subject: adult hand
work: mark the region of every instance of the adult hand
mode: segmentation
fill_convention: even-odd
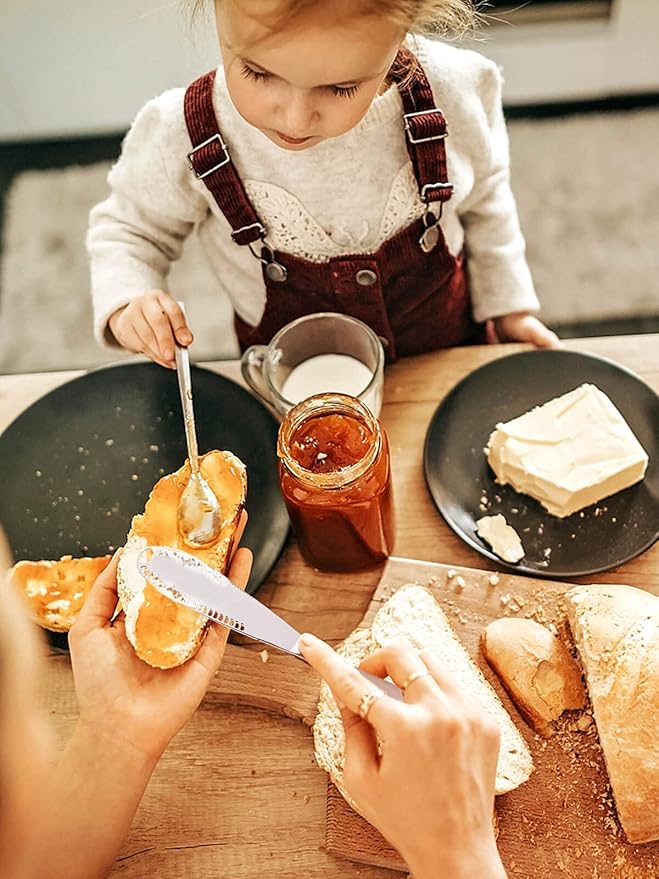
[[[165,670],[154,668],[139,659],[126,636],[123,613],[110,622],[117,605],[116,576],[118,556],[113,560],[97,579],[69,636],[71,657],[80,713],[79,723],[99,737],[121,738],[127,746],[141,753],[155,764],[173,737],[184,725],[197,708],[222,660],[229,630],[213,623],[202,645],[194,657],[181,666]],[[234,554],[228,575],[237,586],[245,587],[251,568],[252,556],[250,550],[242,547]],[[246,520],[244,513],[234,544],[239,542]]]
[[[404,703],[385,696],[376,698],[365,718],[358,713],[365,693],[377,690],[321,640],[305,633],[299,642],[303,655],[330,686],[341,711],[345,732],[344,786],[364,816],[399,850],[417,879],[443,876],[491,879],[506,876],[496,848],[492,823],[499,736],[497,725],[475,704],[466,698],[458,683],[446,672],[437,653],[430,649],[419,653],[406,644],[386,647],[364,660],[360,668],[382,677],[388,676],[406,692]]]
[[[110,330],[119,344],[128,350],[145,355],[164,367],[175,369],[175,345],[187,346],[192,343],[193,338],[182,310],[170,295],[160,290],[152,290],[134,298],[130,303],[112,314],[108,322]]]
[[[498,342],[528,342],[539,348],[563,348],[563,344],[555,333],[549,329],[536,317],[526,312],[519,312],[502,316],[493,320],[493,328]]]

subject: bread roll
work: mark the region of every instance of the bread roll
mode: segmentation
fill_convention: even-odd
[[[10,584],[26,597],[32,619],[45,629],[56,632],[68,632],[75,621],[96,579],[109,563],[111,556],[73,558],[68,554],[58,560],[30,561],[20,561],[10,570],[8,578]]]
[[[643,590],[623,585],[594,585],[573,587],[566,595],[568,616],[576,644],[583,662],[595,720],[620,821],[629,842],[642,843],[659,839],[659,598]]]
[[[524,740],[496,694],[454,633],[443,612],[428,589],[413,583],[400,588],[378,611],[369,630],[355,630],[338,650],[354,665],[359,665],[363,658],[403,635],[419,650],[432,646],[438,650],[446,670],[458,680],[462,689],[480,703],[485,711],[495,719],[501,732],[501,744],[497,768],[496,793],[500,794],[512,790],[527,780],[533,769],[532,757]],[[327,771],[341,793],[350,801],[343,787],[344,732],[340,714],[328,686],[322,683],[318,712],[313,729],[315,751],[318,763]]]
[[[485,657],[496,672],[522,714],[539,734],[550,737],[555,731],[554,721],[565,711],[584,708],[586,699],[579,666],[561,641],[547,628],[532,620],[512,618],[501,618],[489,624],[482,633],[481,646]]]
[[[137,569],[137,558],[147,545],[163,545],[181,549],[198,557],[211,567],[222,572],[226,572],[246,495],[246,469],[240,460],[228,451],[212,451],[199,458],[201,472],[219,500],[222,513],[223,525],[217,541],[208,547],[196,549],[183,542],[177,527],[177,509],[180,496],[188,480],[190,471],[188,463],[174,473],[163,477],[156,483],[146,503],[144,513],[134,517],[118,567],[118,593],[126,618],[126,634],[139,657],[154,667],[168,668],[180,665],[193,656],[201,644],[208,628],[208,619],[168,599],[143,577]]]

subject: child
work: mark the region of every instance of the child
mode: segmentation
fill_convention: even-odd
[[[166,291],[167,271],[196,225],[218,282],[235,307],[235,329],[241,346],[268,342],[280,327],[305,313],[336,310],[365,320],[386,342],[388,360],[446,346],[484,341],[487,320],[498,339],[529,342],[539,347],[557,347],[558,339],[534,316],[538,303],[524,255],[524,244],[509,183],[508,144],[501,104],[501,79],[496,66],[476,53],[413,35],[470,19],[472,8],[465,0],[215,0],[215,10],[222,65],[184,90],[171,90],[143,107],[125,140],[121,157],[108,176],[112,194],[92,211],[88,236],[97,338],[145,354],[164,366],[174,366],[174,341],[187,346],[193,338],[181,309]]]

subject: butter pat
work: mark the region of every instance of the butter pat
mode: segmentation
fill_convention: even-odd
[[[485,452],[499,483],[509,483],[516,491],[535,497],[552,515],[562,518],[634,484],[644,478],[648,462],[648,456],[618,410],[603,392],[592,384],[584,384],[572,391],[549,401],[510,421],[498,424],[490,436]]]
[[[502,513],[492,516],[486,516],[476,520],[477,532],[492,548],[495,553],[502,559],[510,563],[517,563],[525,554],[520,537],[513,527],[509,525]]]

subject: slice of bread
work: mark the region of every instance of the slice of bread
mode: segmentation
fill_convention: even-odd
[[[156,483],[146,503],[144,513],[134,517],[118,567],[118,593],[126,618],[126,634],[139,657],[154,667],[169,668],[183,664],[198,650],[208,629],[208,619],[168,599],[143,577],[137,569],[137,559],[144,548],[150,545],[169,546],[182,549],[198,557],[211,567],[225,573],[231,556],[236,531],[245,502],[247,485],[246,468],[231,452],[214,450],[199,458],[201,472],[220,502],[223,524],[217,542],[203,549],[193,548],[184,542],[177,529],[177,510],[179,498],[189,478],[190,472],[188,462],[176,472],[163,477]]]
[[[413,583],[400,588],[378,611],[369,630],[355,630],[338,650],[356,667],[369,654],[403,636],[419,650],[432,646],[440,652],[444,668],[459,680],[462,688],[479,703],[497,721],[501,734],[501,744],[497,769],[496,794],[504,793],[517,787],[528,779],[533,769],[532,757],[523,738],[495,692],[454,633],[443,612],[428,589]],[[315,751],[318,762],[328,773],[342,794],[346,796],[342,781],[345,740],[340,714],[328,686],[322,684],[318,712],[313,728]]]
[[[566,710],[577,710],[585,707],[586,697],[579,666],[561,640],[546,627],[531,619],[504,617],[491,622],[482,633],[481,646],[484,655],[501,680],[520,712],[540,735],[550,738],[556,731],[555,722]]]
[[[45,629],[56,632],[68,632],[74,623],[96,579],[109,563],[111,556],[73,558],[68,554],[57,560],[29,561],[20,561],[9,571],[8,582],[26,598],[33,620]]]

